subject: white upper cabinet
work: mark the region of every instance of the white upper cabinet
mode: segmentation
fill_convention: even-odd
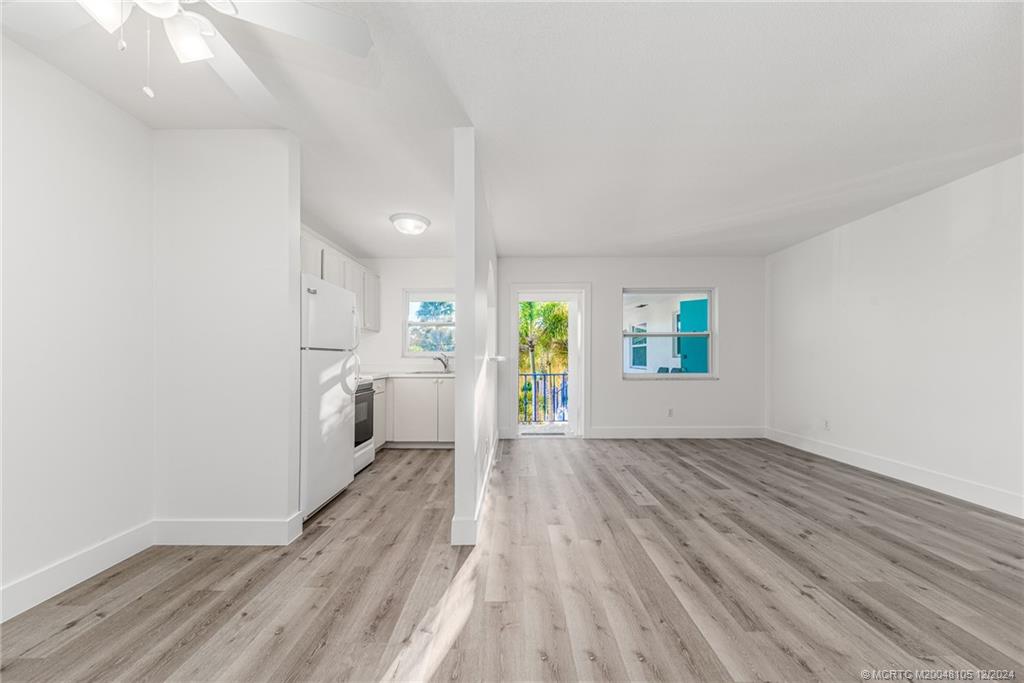
[[[303,232],[300,236],[301,272],[312,274],[355,293],[362,328],[371,331],[380,331],[380,280],[378,275],[367,271],[365,267],[324,242]]]
[[[355,293],[359,313],[359,317],[362,327],[366,328],[365,317],[364,280],[365,268],[353,260],[345,258],[344,267],[344,288]]]
[[[367,270],[364,276],[364,300],[365,304],[363,314],[363,326],[368,330],[378,332],[380,331],[380,276]]]
[[[345,287],[345,262],[347,259],[339,252],[328,246],[324,248],[322,279],[332,283],[340,287]],[[359,304],[359,298],[357,298],[357,307]]]
[[[300,234],[300,241],[301,265],[301,272],[314,275],[318,277],[322,277],[322,258],[325,245],[320,241],[306,234]]]

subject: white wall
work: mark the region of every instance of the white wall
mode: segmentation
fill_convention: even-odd
[[[380,275],[380,331],[376,333],[364,331],[359,351],[359,355],[363,368],[371,371],[440,369],[440,363],[429,358],[403,357],[404,323],[407,312],[404,308],[404,290],[442,290],[455,291],[455,261],[451,258],[396,258],[391,259],[361,259],[361,263]]]
[[[768,257],[769,315],[769,436],[798,447],[1013,514],[1022,515],[1022,304],[1021,160],[1018,156]]]
[[[149,545],[145,527],[152,516],[153,354],[151,191],[151,131],[122,111],[4,37],[3,41],[2,214],[3,413],[2,420],[2,552],[3,618],[7,618]]]
[[[155,234],[157,539],[162,542],[215,543],[280,543],[295,537],[301,526],[298,511],[299,264],[298,147],[296,139],[286,131],[156,131],[154,149],[154,228]]]
[[[496,350],[497,264],[493,235],[476,156],[474,129],[469,128],[454,129],[454,191],[456,247],[456,435],[454,461],[454,515],[452,523],[452,544],[469,545],[475,543],[489,474],[497,441],[496,407],[497,367],[492,358]]]
[[[611,438],[730,436],[759,436],[764,429],[764,260],[755,258],[578,258],[553,257],[549,258],[499,258],[498,354],[510,358],[503,366],[498,387],[500,425],[503,436],[515,436],[516,349],[511,341],[512,285],[590,284],[591,289],[587,315],[590,327],[590,345],[584,349],[589,376],[585,379],[587,408],[584,429],[586,437]],[[622,361],[623,288],[715,287],[718,299],[719,380],[671,379],[623,379]]]

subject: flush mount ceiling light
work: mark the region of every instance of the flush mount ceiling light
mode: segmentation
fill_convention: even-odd
[[[418,235],[423,233],[431,223],[427,218],[417,214],[409,213],[398,213],[389,217],[395,228],[401,233],[409,235]]]

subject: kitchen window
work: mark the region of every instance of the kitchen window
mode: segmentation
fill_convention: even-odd
[[[623,351],[622,366],[624,379],[713,379],[717,377],[716,352],[717,347],[715,294],[712,288],[623,289],[622,347]]]
[[[404,356],[433,356],[440,353],[453,354],[455,350],[455,299],[454,292],[448,291],[405,291]]]

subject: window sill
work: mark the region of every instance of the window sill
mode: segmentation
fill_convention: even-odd
[[[639,373],[623,373],[622,378],[628,381],[663,381],[667,380],[676,381],[717,381],[721,378],[715,375],[703,374],[665,373],[647,373],[643,374]]]

